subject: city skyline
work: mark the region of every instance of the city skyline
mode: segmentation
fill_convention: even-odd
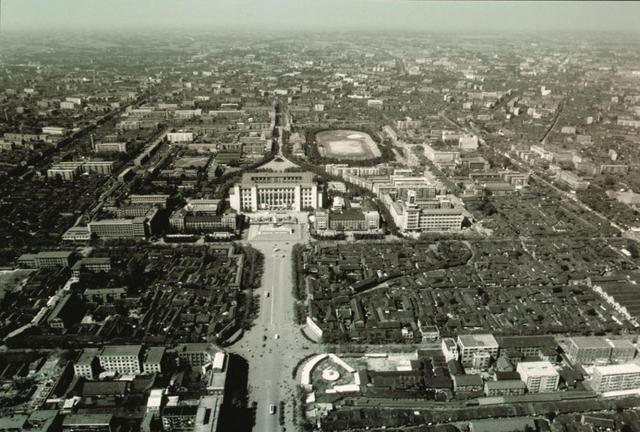
[[[42,30],[86,30],[176,28],[235,30],[290,30],[319,31],[328,30],[351,31],[382,31],[397,30],[435,32],[460,31],[467,33],[478,31],[487,32],[583,31],[600,32],[637,32],[636,16],[640,16],[640,4],[636,2],[436,2],[414,0],[398,1],[383,0],[315,1],[272,0],[267,1],[247,0],[232,1],[226,0],[203,1],[199,0],[138,0],[134,3],[121,0],[102,2],[95,0],[57,0],[53,2],[42,0],[4,0],[2,29],[7,32]]]

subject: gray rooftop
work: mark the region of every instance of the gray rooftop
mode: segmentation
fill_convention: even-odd
[[[104,346],[99,356],[139,356],[142,349],[141,345],[108,345]]]

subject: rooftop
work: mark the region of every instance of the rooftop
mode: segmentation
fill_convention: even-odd
[[[166,350],[165,347],[149,347],[146,351],[146,356],[144,360],[145,363],[159,363],[161,362]]]
[[[522,362],[518,363],[517,370],[520,372],[525,374],[529,377],[542,376],[559,375],[552,363],[545,361],[537,361],[535,362]]]
[[[640,373],[640,365],[633,363],[626,363],[622,364],[603,366],[596,366],[594,369],[594,374],[597,370],[600,374],[605,375],[625,374],[634,373]]]
[[[243,174],[241,182],[243,185],[262,184],[308,184],[313,183],[313,174],[310,172],[249,172]]]
[[[464,335],[459,335],[458,338],[459,343],[464,347],[468,348],[471,347],[484,347],[497,348],[499,345],[495,338],[492,334],[468,334]]]
[[[579,348],[609,348],[611,347],[607,340],[603,337],[590,337],[574,337],[569,340]]]
[[[102,356],[139,356],[142,349],[141,345],[108,345],[104,347],[99,355]]]

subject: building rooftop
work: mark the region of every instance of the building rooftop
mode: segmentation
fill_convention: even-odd
[[[256,184],[309,184],[313,183],[313,174],[310,172],[249,172],[243,174],[241,184],[248,186]]]
[[[602,366],[596,366],[594,369],[594,374],[596,370],[603,375],[623,374],[636,373],[640,373],[640,365],[633,363],[625,363],[623,364],[612,365]]]
[[[147,348],[144,361],[146,363],[160,363],[165,354],[166,348],[161,346],[157,347],[151,347]]]
[[[96,348],[86,348],[82,350],[75,363],[78,364],[90,364],[93,360],[98,354],[100,349]]]
[[[510,389],[522,389],[526,388],[525,383],[520,380],[515,379],[511,380],[487,381],[486,384],[487,388],[493,390]]]
[[[139,356],[142,349],[141,345],[105,345],[99,355],[102,356]]]
[[[630,341],[626,339],[609,339],[607,340],[611,347],[618,349],[631,349],[635,350],[635,345]]]
[[[517,367],[518,371],[525,374],[529,377],[542,376],[559,375],[553,364],[547,361],[538,361],[534,362],[520,362]]]
[[[467,348],[472,347],[480,347],[497,348],[499,345],[495,338],[492,334],[467,334],[465,335],[458,335],[458,340],[460,344]]]
[[[101,426],[110,424],[113,418],[113,414],[72,414],[66,416],[63,421],[63,426],[81,425],[84,426]]]
[[[579,348],[609,348],[612,346],[608,342],[604,337],[597,337],[595,336],[591,337],[587,336],[585,337],[573,337],[569,340]]]

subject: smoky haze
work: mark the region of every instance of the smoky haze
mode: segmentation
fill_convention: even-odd
[[[359,30],[460,31],[550,31],[639,32],[640,2],[462,2],[441,2],[401,0],[3,0],[2,26],[5,30],[64,29],[74,30],[99,29],[173,28],[254,30],[259,29],[302,30]]]

